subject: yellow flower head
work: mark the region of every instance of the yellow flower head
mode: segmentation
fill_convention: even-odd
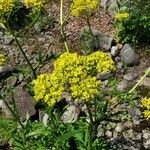
[[[39,9],[43,8],[46,2],[46,0],[24,0],[24,3],[26,7],[33,7]]]
[[[74,100],[79,101],[81,100],[86,101],[92,100],[100,93],[100,89],[101,81],[96,79],[97,72],[98,73],[99,73],[103,71],[111,71],[115,70],[114,63],[110,57],[105,53],[98,51],[99,52],[94,52],[93,54],[86,56],[80,56],[76,53],[72,53],[66,52],[61,55],[54,63],[54,69],[52,73],[53,74],[45,74],[39,75],[37,79],[33,81],[35,98],[37,101],[42,100],[48,104],[50,106],[52,106],[59,101],[63,92],[70,92],[71,95]]]
[[[83,15],[85,13],[90,13],[95,9],[97,8],[98,4],[98,0],[73,0],[73,2],[71,6],[71,11],[72,15],[77,16]]]
[[[16,0],[0,0],[0,16],[12,11],[12,9],[15,5]]]
[[[145,118],[149,119],[150,117],[150,98],[145,97],[145,99],[144,97],[141,101],[141,106],[145,109],[143,113]]]
[[[127,13],[119,13],[115,15],[115,19],[118,20],[123,20],[128,18],[129,16],[129,14]]]
[[[6,61],[6,57],[2,54],[0,54],[0,66],[4,65]]]

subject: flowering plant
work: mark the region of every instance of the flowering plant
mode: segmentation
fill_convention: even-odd
[[[145,118],[149,119],[150,117],[150,98],[144,97],[141,101],[141,106],[145,109],[143,113]]]
[[[87,56],[80,56],[76,54],[78,53],[72,53],[66,52],[61,55],[55,62],[54,65],[54,69],[52,73],[53,74],[47,74],[49,73],[39,75],[36,80],[33,81],[34,88],[35,98],[37,101],[42,100],[48,104],[50,106],[52,106],[60,100],[63,92],[67,92],[71,93],[72,98],[76,101],[86,101],[93,100],[100,93],[100,89],[101,81],[96,79],[96,74],[102,72],[102,71],[106,72],[110,70],[111,71],[115,70],[114,62],[112,60],[107,54],[99,51],[96,52]]]

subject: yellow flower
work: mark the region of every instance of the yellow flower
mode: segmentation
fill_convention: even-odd
[[[12,11],[12,9],[15,5],[16,0],[0,0],[0,16],[7,13]]]
[[[145,118],[149,119],[150,117],[150,98],[145,97],[145,99],[144,97],[141,101],[141,106],[145,109],[143,113]]]
[[[100,89],[101,81],[96,79],[97,72],[98,73],[104,71],[109,71],[107,70],[113,71],[115,68],[114,63],[110,57],[105,53],[98,51],[99,52],[94,52],[93,54],[86,56],[80,56],[76,53],[72,53],[66,52],[61,55],[54,63],[54,69],[52,73],[53,74],[45,74],[39,75],[37,79],[33,81],[35,98],[37,101],[42,100],[48,104],[50,106],[52,106],[59,101],[60,101],[62,93],[65,92],[70,92],[71,95],[74,100],[79,101],[81,100],[86,101],[92,100],[100,93]]]
[[[76,16],[83,15],[85,13],[90,13],[95,9],[97,8],[98,4],[98,0],[73,0],[71,7],[71,11],[72,15]]]
[[[4,65],[6,61],[6,57],[2,54],[0,54],[0,66]]]
[[[46,0],[24,0],[24,5],[27,7],[33,7],[39,9],[43,8],[46,2]]]
[[[127,13],[119,13],[115,15],[115,19],[118,20],[123,20],[129,17],[129,14]]]

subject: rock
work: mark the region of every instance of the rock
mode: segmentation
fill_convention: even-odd
[[[91,50],[100,50],[98,49],[102,50],[107,51],[111,49],[112,43],[114,39],[113,40],[113,36],[107,34],[96,30],[92,30],[92,34],[94,35],[91,35],[88,28],[86,27],[87,28],[83,27],[85,28],[81,31],[80,40],[81,38],[81,44],[84,49]]]
[[[64,92],[63,91],[62,96],[61,98],[66,100],[65,101],[69,104],[73,104],[72,98],[70,93],[68,92]]]
[[[133,123],[129,121],[127,121],[122,125],[126,128],[133,128]]]
[[[127,132],[128,134],[128,138],[133,140],[137,138],[136,137],[134,133],[133,129],[129,129]]]
[[[111,55],[113,56],[117,56],[117,55],[119,51],[118,47],[116,46],[112,46],[111,51]]]
[[[123,127],[122,123],[118,123],[115,129],[116,131],[120,133],[124,130],[124,125]]]
[[[139,108],[135,107],[133,108],[129,108],[127,109],[128,111],[135,120],[140,120],[140,119],[142,115],[142,114]]]
[[[109,35],[105,33],[99,33],[98,36],[99,46],[100,50],[105,50],[106,51],[110,50],[114,39],[113,36]]]
[[[101,126],[103,125],[99,125],[97,131],[98,129],[97,133],[97,137],[101,137],[105,136],[105,131],[103,127]]]
[[[142,130],[143,138],[147,140],[150,139],[150,131],[145,129],[146,130]]]
[[[143,86],[149,89],[150,89],[150,77],[145,77],[143,81],[141,82],[140,86]]]
[[[105,134],[108,138],[112,138],[112,134],[113,135],[111,131],[106,131]]]
[[[7,45],[11,44],[13,41],[13,37],[12,36],[4,35],[4,44]]]
[[[31,116],[35,115],[36,111],[34,108],[35,104],[35,102],[33,98],[27,91],[23,89],[22,85],[21,85],[17,87],[16,86],[15,91],[13,95],[15,96],[11,97],[10,95],[7,99],[8,99],[7,103],[12,104],[12,98],[14,98],[16,105],[16,107],[20,118],[23,122],[26,118],[28,113],[29,116]],[[7,118],[7,112],[9,116],[9,110],[6,106],[5,109],[4,114]]]
[[[10,76],[12,75],[12,74],[15,70],[13,67],[9,66],[0,66],[0,79],[5,79]]]
[[[113,76],[113,72],[112,74],[109,70],[109,72],[102,72],[98,74],[97,75],[97,79],[102,80],[106,80]]]
[[[124,79],[128,81],[132,81],[138,77],[138,74],[134,72],[130,72],[132,73],[129,73],[125,75],[124,74]]]
[[[117,69],[122,69],[123,67],[123,63],[122,62],[118,62],[117,65]]]
[[[64,123],[71,123],[75,122],[78,118],[78,116],[80,113],[80,108],[74,105],[72,105],[68,107],[66,111],[65,111],[61,117],[61,119],[63,122]]]
[[[130,86],[130,82],[129,82],[125,80],[124,80],[120,82],[117,87],[117,90],[121,92],[124,92],[128,90]]]
[[[118,5],[116,0],[101,0],[101,6],[111,14],[111,15],[115,15],[116,14],[118,9]]]
[[[34,24],[34,28],[37,32],[41,32],[42,30],[42,26],[40,21],[38,21],[38,22]]]
[[[150,146],[150,139],[146,140],[144,143],[144,147],[145,145],[146,150],[149,150]]]
[[[138,60],[138,56],[135,52],[135,51],[129,44],[125,44],[121,50],[121,58],[122,62],[129,66],[131,66],[137,64]]]
[[[3,100],[0,100],[0,114],[3,108],[3,104],[4,106]]]

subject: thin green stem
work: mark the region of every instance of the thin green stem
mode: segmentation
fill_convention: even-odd
[[[144,79],[150,72],[150,68],[149,67],[145,73],[137,83],[129,92],[130,93],[132,93],[138,86]]]
[[[60,28],[61,34],[63,38],[64,42],[64,46],[67,52],[69,52],[69,50],[68,46],[64,32],[64,24],[65,22],[63,20],[63,0],[60,0]]]
[[[36,78],[37,76],[35,71],[27,56],[26,55],[26,54],[23,49],[17,37],[13,31],[11,29],[10,31],[11,33],[15,40],[15,41],[17,44],[20,51],[24,57],[32,72],[33,76],[33,78]]]
[[[92,147],[93,133],[93,120],[92,113],[90,109],[88,104],[86,102],[86,105],[88,113],[90,119],[89,128],[89,137],[88,150],[92,150],[93,148]]]
[[[23,129],[24,129],[24,126],[20,120],[20,119],[16,113],[14,111],[9,105],[5,99],[4,102],[7,107],[12,114],[18,122]]]

